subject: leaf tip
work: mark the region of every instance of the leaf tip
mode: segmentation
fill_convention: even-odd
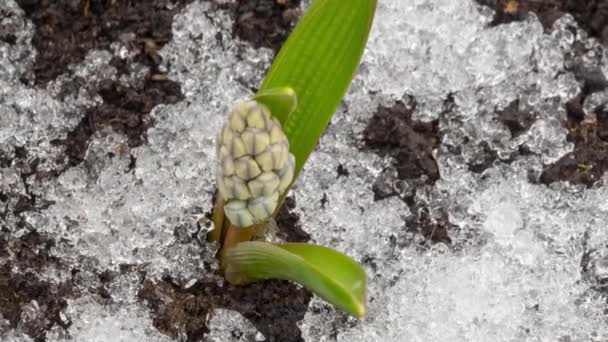
[[[286,86],[279,87],[261,90],[255,95],[254,100],[269,107],[273,115],[278,118],[281,122],[285,121],[288,116],[297,109],[298,104],[298,100],[296,92],[292,87]]]
[[[366,316],[367,310],[367,309],[364,303],[361,302],[356,305],[353,311],[353,314],[358,318],[363,318]]]

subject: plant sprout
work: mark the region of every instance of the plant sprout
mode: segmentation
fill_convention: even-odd
[[[363,54],[375,12],[376,0],[316,0],[294,30],[274,61],[260,89],[253,99],[234,106],[217,138],[217,173],[218,193],[213,213],[214,229],[209,235],[209,241],[220,241],[222,248],[219,256],[226,279],[233,284],[243,284],[266,279],[282,279],[297,282],[342,310],[359,317],[364,316],[366,311],[366,274],[358,264],[346,255],[325,247],[301,243],[273,243],[253,240],[271,225],[291,185],[301,170],[347,90]]]

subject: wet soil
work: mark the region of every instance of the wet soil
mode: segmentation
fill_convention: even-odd
[[[236,2],[227,4],[221,7],[227,8],[230,12],[234,21],[232,31],[234,37],[248,42],[256,48],[265,47],[269,48],[277,52],[281,47],[299,18],[301,16],[300,5],[301,0],[237,0]]]
[[[286,197],[286,199],[277,216],[277,222],[278,230],[277,237],[288,242],[308,242],[311,238],[309,234],[303,230],[300,222],[300,218],[299,214],[295,213],[294,210],[296,206],[296,199],[292,196]]]
[[[124,133],[128,138],[128,146],[135,147],[142,145],[146,140],[146,132],[153,124],[152,120],[149,115],[151,110],[158,104],[171,104],[183,99],[179,85],[174,82],[166,80],[160,81],[155,80],[153,75],[148,75],[143,82],[128,86],[118,81],[103,82],[98,92],[105,102],[101,105],[86,110],[85,115],[78,125],[68,134],[66,139],[52,141],[53,144],[65,146],[66,152],[70,166],[78,165],[83,161],[90,141],[94,133],[107,127],[111,127],[114,131]]]
[[[441,138],[436,122],[422,123],[410,120],[416,105],[415,100],[408,98],[407,103],[399,102],[389,108],[379,107],[364,132],[365,149],[370,149],[382,156],[391,155],[397,175],[389,169],[379,175],[372,188],[375,201],[397,195],[409,205],[412,214],[405,226],[422,235],[426,241],[450,243],[449,231],[458,228],[450,223],[445,212],[438,210],[431,211],[425,204],[414,201],[416,192],[433,185],[439,177],[438,167],[432,153],[437,148]],[[582,110],[583,103],[590,94],[607,88],[608,82],[599,71],[586,69],[578,59],[587,52],[582,50],[569,57],[572,61],[572,71],[581,83],[582,93],[566,104],[569,119],[565,124],[569,131],[569,140],[575,143],[575,150],[553,164],[546,166],[540,178],[540,182],[548,184],[558,181],[566,181],[593,186],[608,168],[608,104],[596,108],[592,116],[594,120],[584,119],[589,116]],[[525,19],[532,11],[538,15],[546,29],[550,31],[552,23],[566,13],[570,13],[589,34],[608,43],[608,1],[541,0],[537,1],[519,0],[476,0],[480,4],[492,7],[496,12],[492,26]],[[536,114],[520,109],[519,101],[515,101],[497,113],[497,118],[515,138],[529,129],[535,120]],[[491,166],[499,157],[487,144],[477,145],[478,155],[468,166],[471,171],[481,173]],[[450,102],[447,98],[445,112],[449,112]],[[530,152],[522,148],[518,153],[522,155]],[[512,160],[501,160],[508,163]]]
[[[103,80],[98,88],[90,85],[88,81],[77,77],[64,85],[59,97],[76,96],[81,89],[87,89],[91,96],[100,95],[105,103],[91,108],[83,108],[85,115],[79,125],[63,140],[51,142],[65,147],[68,168],[83,161],[90,138],[96,131],[108,126],[127,135],[131,146],[141,145],[145,140],[145,132],[152,124],[148,117],[150,110],[159,103],[174,103],[182,98],[179,85],[158,77],[158,58],[156,51],[171,38],[171,24],[173,15],[187,2],[183,1],[177,6],[169,7],[169,1],[91,1],[87,10],[81,1],[16,0],[36,27],[32,43],[38,52],[32,76],[23,78],[21,82],[38,87],[44,87],[59,76],[70,74],[69,65],[81,62],[87,53],[94,49],[109,49],[111,43],[131,37],[128,45],[134,53],[132,58],[125,60],[116,59],[112,62],[118,71],[118,77],[128,74],[128,66],[138,62],[148,67],[150,71],[142,80],[128,85],[112,80]],[[32,230],[22,218],[22,213],[44,210],[50,203],[30,192],[27,180],[31,177],[42,179],[58,176],[59,172],[44,173],[37,170],[38,161],[31,158],[26,148],[17,148],[12,156],[3,159],[3,167],[11,167],[20,171],[26,194],[0,194],[4,203],[15,203],[10,212],[0,211],[4,218],[13,217],[17,219],[2,222],[16,225],[3,227],[0,236],[0,253],[6,256],[0,259],[0,312],[13,329],[18,326],[35,341],[45,341],[45,332],[55,326],[68,327],[69,323],[62,320],[59,314],[67,305],[66,299],[76,296],[71,282],[57,283],[41,278],[39,273],[48,268],[59,268],[62,261],[51,257],[50,251],[55,245],[55,241]],[[30,232],[18,239],[9,233],[17,229],[26,229]]]
[[[91,95],[98,94],[103,98],[103,104],[85,110],[84,118],[65,139],[53,141],[55,145],[65,146],[69,167],[82,162],[91,137],[95,132],[109,126],[116,131],[127,135],[131,147],[139,146],[146,141],[145,131],[153,124],[149,117],[150,110],[160,103],[174,103],[183,98],[179,85],[162,77],[157,67],[161,61],[157,51],[171,39],[171,27],[173,16],[189,1],[183,0],[176,3],[165,0],[143,1],[104,1],[98,0],[82,1],[21,0],[17,1],[35,25],[36,31],[32,42],[38,53],[34,67],[35,85],[43,86],[63,74],[69,73],[68,66],[81,62],[91,50],[109,50],[112,43],[120,42],[128,46],[134,56],[124,60],[116,58],[111,63],[118,71],[118,78],[129,75],[129,66],[139,63],[149,68],[149,73],[141,80],[128,85],[121,81],[111,80],[102,81],[98,87],[89,88],[88,81],[77,77],[63,86],[60,97],[75,96],[80,89],[85,88]]]
[[[607,102],[592,108],[590,112],[585,112],[584,107],[585,103],[592,94],[608,89],[608,81],[598,67],[585,66],[583,61],[590,52],[585,46],[576,45],[570,55],[566,57],[576,78],[580,84],[581,92],[564,105],[567,113],[567,119],[564,125],[568,131],[567,140],[575,144],[574,150],[564,156],[556,162],[545,167],[539,179],[541,183],[548,184],[559,181],[566,181],[573,184],[583,184],[588,187],[595,186],[608,169],[608,118],[606,114]]]
[[[530,12],[534,12],[539,18],[545,29],[550,30],[554,22],[566,13],[572,15],[581,27],[592,36],[596,37],[606,43],[608,43],[608,1],[604,0],[587,0],[583,1],[579,0],[475,0],[479,3],[493,8],[496,12],[493,24],[496,25],[524,19]]]
[[[258,330],[265,336],[267,341],[295,342],[302,341],[301,332],[297,326],[297,322],[303,319],[312,296],[307,290],[286,281],[266,281],[245,286],[230,286],[221,287],[214,283],[200,283],[188,289],[172,283],[169,278],[159,283],[147,281],[139,295],[141,299],[145,299],[152,312],[155,327],[173,337],[185,332],[175,328],[183,326],[189,341],[198,341],[208,332],[207,323],[208,315],[214,307],[235,310],[251,321]],[[299,0],[295,1],[286,0],[281,4],[271,0],[253,1],[240,0],[228,6],[234,18],[233,36],[246,41],[257,47],[267,47],[277,51],[283,43],[299,16]],[[294,197],[288,197],[277,218],[278,237],[288,242],[307,242],[311,236],[300,228],[299,215],[292,211],[296,205]]]
[[[440,177],[437,163],[433,154],[433,150],[439,147],[442,138],[438,126],[438,121],[422,122],[412,120],[412,115],[416,108],[415,99],[410,98],[405,102],[401,101],[397,102],[391,107],[379,107],[369,122],[363,133],[364,150],[371,150],[381,156],[391,155],[393,164],[379,175],[372,187],[375,201],[394,196],[399,196],[410,208],[412,215],[406,223],[407,229],[420,234],[424,237],[424,243],[442,242],[450,243],[449,231],[455,227],[448,221],[446,212],[437,211],[432,213],[428,206],[415,200],[416,193],[434,184]],[[445,102],[446,112],[454,105],[449,97]]]
[[[439,172],[437,164],[432,154],[434,149],[438,147],[441,140],[438,131],[438,120],[430,123],[413,121],[412,114],[416,108],[415,101],[407,105],[401,101],[390,107],[379,107],[363,133],[363,138],[366,148],[374,151],[382,156],[389,155],[393,158],[399,179],[418,180],[428,184],[433,184],[439,177]]]
[[[69,65],[81,62],[90,50],[109,50],[111,43],[128,40],[133,49],[141,51],[136,58],[137,62],[152,66],[158,61],[155,51],[171,39],[171,27],[173,15],[193,0],[180,0],[176,1],[160,0],[137,1],[95,0],[86,1],[57,0],[16,0],[37,28],[32,42],[38,53],[34,68],[36,85],[44,85],[67,71]],[[134,35],[134,40],[128,37]]]
[[[114,0],[16,0],[37,29],[32,43],[38,52],[33,72],[21,82],[36,87],[44,87],[59,76],[67,75],[70,81],[62,83],[59,100],[75,96],[84,88],[90,96],[100,95],[104,103],[92,108],[82,108],[85,117],[64,139],[53,141],[55,145],[64,147],[69,168],[82,162],[92,136],[97,131],[108,127],[127,136],[131,148],[146,143],[146,130],[154,125],[148,114],[156,105],[175,103],[183,98],[180,85],[167,79],[159,67],[161,60],[157,52],[170,40],[173,16],[193,0],[152,0],[148,1]],[[208,315],[216,306],[239,311],[256,325],[269,341],[301,341],[301,334],[296,325],[304,316],[312,295],[307,291],[288,282],[272,281],[240,287],[219,287],[216,282],[200,283],[188,289],[176,284],[169,278],[156,283],[146,279],[139,297],[149,304],[156,328],[172,336],[187,334],[190,341],[201,341],[207,330]],[[36,341],[45,341],[44,332],[57,325],[66,328],[71,323],[62,321],[59,314],[67,305],[66,299],[77,297],[73,283],[56,284],[40,278],[37,273],[46,267],[58,267],[62,262],[49,256],[56,242],[33,231],[17,240],[9,234],[17,227],[1,227],[0,234],[0,312],[13,329],[18,325]],[[235,20],[233,35],[254,45],[279,50],[299,16],[299,0],[276,1],[272,0],[240,1],[228,5],[217,3],[217,7],[228,6]],[[93,84],[88,80],[72,76],[69,66],[81,62],[91,50],[111,50],[110,45],[117,42],[127,46],[130,52],[125,59],[114,57],[110,64],[118,70],[116,77]],[[301,229],[298,215],[292,212],[296,200],[288,198],[278,218],[279,236],[285,240],[303,242],[311,237]],[[1,215],[17,216],[21,213],[42,210],[48,203],[27,191],[26,195],[0,193],[1,202],[19,203],[9,212],[0,210]],[[55,177],[60,173],[39,175],[34,161],[30,160],[27,149],[10,156],[0,156],[1,167],[19,167],[26,187],[28,176]],[[132,77],[132,67],[138,64],[147,67],[148,72],[129,82],[117,81],[122,76]],[[103,285],[107,275],[99,274],[100,288],[88,290],[108,300],[112,298]],[[12,36],[9,32],[0,39],[11,42]],[[35,311],[30,305],[39,305]],[[31,317],[27,322],[22,317]]]
[[[503,109],[497,112],[498,116],[498,121],[502,123],[510,132],[512,137],[514,138],[524,133],[531,127],[535,120],[535,114],[528,111],[522,110],[520,108],[520,100],[515,100]]]
[[[556,162],[546,166],[539,180],[546,185],[558,181],[567,181],[573,184],[583,184],[589,187],[594,186],[608,169],[608,107],[604,105],[595,108],[590,118],[581,117],[583,95],[580,95],[568,103],[568,121],[567,125],[569,132],[567,139],[575,144],[574,150],[564,156]]]
[[[27,149],[17,147],[14,154],[10,158],[0,156],[0,167],[11,167],[20,171],[24,192],[0,191],[0,314],[8,322],[8,326],[0,326],[0,335],[8,328],[19,328],[36,342],[45,342],[45,331],[57,326],[65,328],[71,324],[61,319],[60,312],[67,307],[67,299],[72,295],[73,289],[71,282],[58,283],[42,278],[41,272],[60,269],[66,271],[60,259],[52,256],[50,252],[56,245],[56,241],[33,230],[21,214],[28,212],[39,212],[47,208],[50,202],[38,197],[30,191],[27,180],[31,176],[37,174],[38,160],[30,158]],[[17,237],[10,233],[16,230],[23,230],[23,234]]]
[[[312,296],[310,292],[292,283],[285,281],[264,281],[244,286],[220,285],[214,281],[202,281],[188,288],[167,277],[161,281],[146,280],[139,296],[150,308],[154,325],[161,331],[173,337],[185,334],[189,341],[200,341],[209,330],[208,325],[209,316],[216,307],[237,311],[250,321],[265,337],[268,342],[303,342],[297,322],[303,319]],[[296,204],[294,197],[288,197],[277,218],[278,236],[288,242],[307,242],[311,237],[302,230],[298,215],[292,211]]]
[[[35,232],[31,232],[17,239],[7,237],[5,226],[0,233],[0,260],[7,259],[0,263],[0,314],[8,321],[11,328],[19,327],[36,342],[45,341],[45,332],[56,325],[66,328],[71,324],[61,319],[60,312],[67,307],[67,299],[72,293],[72,282],[60,283],[54,283],[41,278],[40,273],[49,267],[57,267],[61,264],[58,259],[49,255],[49,251],[55,244],[54,240],[50,239]]]
[[[536,113],[521,109],[520,100],[515,100],[504,108],[496,112],[497,117],[496,120],[505,126],[509,131],[513,139],[528,131],[536,119]],[[496,162],[509,163],[513,162],[517,156],[525,155],[531,153],[524,145],[520,146],[519,150],[514,153],[510,156],[505,158],[499,158],[498,153],[485,141],[483,141],[473,148],[474,153],[471,159],[466,162],[469,170],[475,173],[482,173],[489,168]],[[469,139],[464,139],[463,143],[470,143]],[[454,151],[457,155],[461,151]]]
[[[420,234],[424,237],[422,244],[427,245],[433,243],[441,242],[447,244],[451,244],[452,240],[449,235],[451,231],[457,229],[458,227],[449,222],[447,213],[443,210],[436,210],[432,214],[428,206],[418,204],[411,207],[412,214],[406,221],[406,226],[408,230]]]
[[[16,0],[37,27],[33,42],[38,54],[32,77],[22,81],[42,88],[62,74],[69,73],[68,66],[82,61],[86,54],[93,49],[108,49],[113,42],[126,42],[135,53],[133,58],[112,61],[119,75],[127,75],[131,64],[139,63],[149,67],[149,73],[131,85],[110,80],[91,90],[103,98],[103,105],[87,109],[82,121],[64,140],[54,142],[65,147],[70,166],[76,165],[82,161],[91,137],[97,130],[108,127],[127,135],[131,146],[145,144],[145,131],[154,124],[149,117],[150,110],[157,104],[177,102],[182,98],[179,84],[166,80],[158,67],[160,62],[157,52],[171,37],[172,16],[192,0],[163,0],[135,1],[91,0],[86,10],[82,0]],[[306,312],[312,294],[288,282],[272,281],[241,287],[220,287],[214,282],[202,282],[188,288],[167,279],[157,282],[146,279],[139,297],[147,302],[156,328],[173,336],[185,333],[190,341],[200,341],[207,331],[207,314],[217,307],[232,309],[242,313],[271,341],[302,341],[297,324]],[[33,231],[16,240],[7,233],[13,227],[0,227],[0,312],[14,329],[35,300],[39,308],[37,315],[23,325],[25,331],[36,341],[44,341],[43,332],[56,325],[67,327],[70,323],[62,320],[58,313],[67,305],[66,299],[75,295],[71,283],[54,284],[35,275],[43,268],[58,267],[62,262],[51,257],[49,251],[56,242]],[[441,139],[436,123],[422,123],[411,120],[412,106],[397,102],[393,107],[379,108],[365,134],[366,148],[393,157],[397,178],[414,185],[401,189],[385,185],[394,181],[387,173],[373,187],[378,199],[400,195],[411,205],[418,186],[432,186],[440,175],[432,153]],[[545,170],[541,179],[546,184],[562,179],[592,185],[608,167],[608,107],[595,108],[595,120],[586,120],[581,116],[582,104],[590,92],[602,88],[602,81],[593,81],[588,70],[581,73],[587,89],[569,103],[567,127],[577,150]],[[299,16],[299,0],[238,0],[227,5],[234,18],[233,37],[278,51]],[[533,10],[547,28],[564,12],[571,13],[586,31],[604,41],[608,41],[608,1],[548,0],[477,0],[498,10],[494,25],[522,19]],[[413,217],[408,226],[415,227],[429,240],[448,242],[451,226],[446,216],[432,215],[426,206],[412,206]],[[279,218],[280,237],[292,241],[307,241],[310,236],[299,228],[297,215],[289,211],[296,205],[289,199]],[[44,201],[31,194],[24,196],[0,193],[0,201],[17,200],[20,204],[11,215],[43,209]],[[530,114],[507,110],[498,117],[513,133],[518,135],[529,127]],[[16,159],[0,159],[2,168],[25,162],[28,154],[26,150],[16,153]],[[76,79],[65,87],[62,97],[75,94],[88,80]],[[494,160],[492,152],[486,150],[488,163],[470,166],[481,171]],[[35,164],[23,166],[27,177],[37,173]],[[337,174],[348,178],[348,170],[339,167]],[[15,36],[9,33],[0,39],[10,42]]]
[[[569,153],[553,164],[546,165],[540,177],[539,181],[544,184],[549,184],[560,181],[566,181],[573,184],[583,184],[588,187],[594,186],[608,169],[608,134],[607,130],[608,120],[606,112],[607,104],[601,105],[593,109],[592,113],[585,113],[583,106],[588,97],[595,92],[602,91],[608,87],[608,82],[601,71],[596,68],[586,67],[582,61],[583,57],[587,52],[583,46],[575,46],[571,55],[567,56],[572,71],[581,85],[581,93],[571,100],[564,104],[568,115],[567,121],[563,124],[568,130],[568,140],[574,143],[575,147],[573,152]],[[608,47],[608,0],[591,0],[587,1],[567,0],[477,0],[478,3],[488,6],[496,10],[493,25],[497,25],[525,19],[532,11],[538,16],[546,30],[550,31],[553,23],[563,15],[567,13],[572,15],[580,27],[590,35],[600,40],[604,45]],[[512,116],[512,111],[508,109],[504,113],[499,113],[501,117],[505,114]],[[511,129],[511,123],[509,119],[505,124]]]
[[[184,333],[190,341],[200,341],[209,330],[207,326],[209,315],[215,307],[238,311],[246,318],[266,337],[266,341],[289,342],[302,341],[301,333],[296,323],[304,318],[310,300],[312,296],[309,292],[291,283],[284,281],[266,281],[244,286],[236,286],[226,285],[222,287],[215,283],[200,283],[188,289],[175,284],[169,278],[161,282],[146,281],[139,295],[140,299],[145,300],[152,313],[153,323],[160,331],[174,337]]]

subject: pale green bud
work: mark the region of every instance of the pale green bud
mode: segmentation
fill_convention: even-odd
[[[287,188],[292,181],[295,167],[295,159],[289,151],[289,143],[278,121],[272,117],[268,107],[254,101],[248,101],[237,105],[229,114],[227,122],[218,134],[217,149],[218,164],[216,173],[219,194],[225,202],[224,211],[232,224],[241,227],[246,227],[270,218],[276,209],[280,196]]]

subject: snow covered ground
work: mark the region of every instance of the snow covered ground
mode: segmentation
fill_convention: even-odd
[[[576,149],[568,137],[566,103],[582,91],[572,63],[608,74],[608,51],[566,15],[546,31],[534,15],[520,22],[491,26],[493,11],[470,0],[379,0],[376,21],[359,73],[327,131],[293,189],[302,228],[314,242],[343,251],[363,264],[369,276],[369,314],[362,321],[347,317],[316,298],[298,325],[304,341],[608,341],[606,285],[608,281],[608,176],[604,176],[592,185],[539,182],[543,169]],[[180,84],[184,98],[176,103],[157,105],[150,114],[153,124],[143,145],[129,148],[126,135],[108,128],[94,133],[82,162],[67,168],[64,147],[52,143],[71,132],[84,116],[84,110],[104,100],[84,90],[61,99],[61,87],[78,76],[93,85],[109,78],[128,84],[136,81],[140,66],[131,66],[130,75],[120,75],[110,61],[127,50],[117,41],[110,51],[91,50],[85,59],[42,89],[19,81],[34,64],[33,25],[13,0],[0,0],[1,24],[21,27],[13,44],[0,40],[0,160],[8,161],[0,166],[0,265],[10,265],[0,276],[0,289],[12,279],[34,277],[41,288],[65,300],[65,305],[32,299],[0,299],[1,304],[17,306],[18,318],[0,316],[0,341],[191,341],[185,332],[171,336],[160,332],[148,304],[140,295],[144,282],[170,278],[182,287],[195,286],[197,281],[223,282],[214,274],[216,246],[204,244],[213,191],[214,136],[232,102],[250,97],[272,60],[273,51],[231,38],[232,18],[213,2],[195,1],[183,8],[173,20],[173,38],[159,51],[170,79]],[[414,106],[413,120],[437,123],[440,140],[433,154],[441,177],[435,182],[398,177],[394,158],[365,147],[364,134],[379,107],[392,107],[398,101]],[[237,312],[221,308],[208,313],[208,341],[283,341],[278,337],[265,336]],[[446,213],[450,242],[427,242],[412,222],[418,208],[427,208],[431,221]],[[518,110],[534,114],[528,126],[515,133],[498,116],[518,99]],[[55,241],[42,258],[40,245],[31,248],[32,257],[14,254],[14,245],[34,232]],[[373,186],[382,175],[397,194],[376,201]],[[483,144],[496,156],[482,171],[469,167],[478,162]],[[588,113],[608,99],[606,91],[589,96],[583,105]],[[36,161],[36,172],[57,175],[40,180],[23,160]],[[35,210],[20,210],[23,201],[34,196]],[[410,202],[400,189],[416,187]],[[337,168],[348,170],[348,176],[337,176]]]

